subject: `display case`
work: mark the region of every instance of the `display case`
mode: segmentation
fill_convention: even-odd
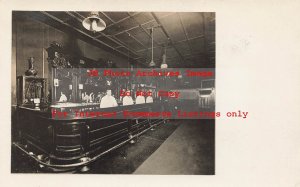
[[[48,93],[47,86],[47,80],[48,79],[31,76],[18,76],[17,79],[17,105],[20,106],[27,106],[39,108],[39,106],[47,103],[48,102],[47,97],[47,91]]]

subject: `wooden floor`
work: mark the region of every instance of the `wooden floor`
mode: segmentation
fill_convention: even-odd
[[[136,174],[189,174],[214,175],[214,133],[215,135],[214,126],[214,120],[182,120],[179,127],[175,131],[144,163],[133,173]]]

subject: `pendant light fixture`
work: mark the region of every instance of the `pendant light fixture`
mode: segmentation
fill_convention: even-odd
[[[106,27],[106,23],[99,17],[99,13],[97,12],[91,12],[91,13],[88,17],[84,19],[82,23],[83,27],[90,31],[95,32],[93,33],[103,31]]]
[[[152,26],[151,31],[152,45],[152,53],[151,62],[149,63],[149,67],[154,68],[156,65],[153,59],[153,33],[154,29]]]
[[[166,62],[166,46],[164,49],[164,53],[162,57],[162,63],[160,67],[162,68],[160,69],[167,69],[168,67],[167,63]]]

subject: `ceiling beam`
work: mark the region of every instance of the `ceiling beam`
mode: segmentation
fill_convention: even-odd
[[[44,11],[40,11],[41,14],[48,17],[62,25],[63,25],[67,28],[72,29],[70,30],[75,31],[79,34],[81,34],[78,36],[81,36],[89,40],[89,43],[94,43],[96,42],[101,45],[100,46],[98,47],[102,48],[104,47],[107,49],[104,49],[109,51],[107,52],[115,53],[115,52],[119,53],[119,55],[126,58],[131,58],[128,56],[129,55],[125,53],[99,40],[94,38],[90,35],[82,31],[81,30],[74,27],[60,19],[55,16],[52,15]],[[41,20],[42,22],[45,21],[42,17]],[[135,62],[138,62],[132,58],[131,59]],[[34,16],[32,17],[36,18],[38,17]],[[59,28],[61,29],[61,25]]]
[[[131,50],[128,44],[127,45],[123,42],[120,40],[114,35],[114,36],[111,37],[113,38],[119,42],[120,43],[124,45],[122,46],[127,46],[125,47],[131,51],[131,52],[137,56],[141,56],[137,54],[136,54],[135,50],[134,53],[132,48]],[[127,34],[128,34],[128,36],[132,38],[141,45],[145,47],[146,47],[145,45],[133,36],[127,31],[124,32]],[[117,23],[115,22],[114,21],[114,20],[104,13],[102,11],[101,13],[107,17],[107,19],[111,20],[115,25]],[[128,17],[129,17],[135,20],[133,16],[134,15],[130,15],[127,11]],[[145,59],[144,59],[145,61],[147,60]],[[103,34],[105,33],[100,33]],[[141,58],[143,58],[142,56]]]
[[[104,12],[101,12],[102,14],[112,22],[113,23],[106,27],[109,28],[115,25],[125,21],[128,19],[141,13],[142,12],[136,12],[132,15],[130,15],[117,21],[115,21],[111,18]]]
[[[55,20],[69,27],[82,34],[90,38],[95,39],[92,36],[82,31],[81,30],[76,28],[60,19],[55,16],[52,15],[44,11],[41,11],[41,13],[49,17],[50,18]],[[114,50],[115,50],[115,48],[99,40],[95,40],[102,44]],[[121,53],[123,54],[122,51]]]
[[[172,39],[170,37],[162,24],[156,15],[152,12],[151,13],[152,15],[156,21],[160,26],[160,27],[168,39],[169,40],[169,44],[173,47],[180,57],[183,62],[186,62],[183,56],[182,55],[173,43]]]
[[[182,55],[186,58],[192,57],[199,56],[197,57],[202,57],[206,54],[202,53],[196,53],[192,54]],[[174,56],[172,57],[167,57],[167,59],[173,59],[178,57]]]
[[[73,14],[71,12],[67,12],[66,10],[66,13],[74,18],[81,23],[82,23],[83,19],[81,19],[77,17]],[[118,42],[106,36],[105,34],[101,33],[101,36],[103,36],[114,42],[119,45],[123,45]],[[76,13],[79,15],[82,15],[78,13]]]
[[[189,38],[189,40],[190,41],[200,38],[203,38],[204,36],[205,35],[201,35],[191,38]],[[177,45],[181,43],[185,42],[189,41],[187,39],[183,39],[185,40],[181,40],[173,43],[175,45]],[[162,43],[157,44],[160,46],[154,47],[154,49],[162,46],[164,44]],[[138,52],[138,53],[144,51],[148,49],[143,49],[135,51]],[[173,46],[169,46],[168,48],[172,47]],[[148,48],[149,51],[151,48]]]
[[[130,37],[132,38],[141,45],[145,48],[147,48],[147,46],[145,46],[142,42],[132,35],[130,33],[126,32],[129,36]],[[130,15],[127,11],[127,13],[129,16],[130,17],[136,22],[136,21],[133,16],[135,15]]]
[[[110,40],[123,47],[126,48],[132,53],[137,56],[139,56],[135,51],[129,48],[129,46],[126,47],[123,42],[119,41],[116,37],[115,39],[108,36],[101,32],[101,35]],[[67,14],[73,17],[79,21],[80,22],[84,21],[83,20],[77,17],[71,13],[70,12],[66,12]],[[116,49],[118,48],[113,48]]]
[[[144,29],[141,27],[152,22],[155,22],[155,19],[152,19],[148,21],[141,24],[138,23],[134,17],[133,18],[137,23],[138,25],[128,29],[121,31],[118,33],[114,34],[114,36],[116,36],[125,32],[127,32],[137,28],[139,28]],[[167,14],[161,17],[162,18],[166,17],[175,13],[169,13],[171,14]],[[151,35],[146,34],[150,37],[151,39]]]
[[[191,53],[193,53],[190,43],[188,35],[186,31],[186,29],[184,25],[183,24],[182,18],[180,14],[181,13],[177,13],[179,17],[181,25],[183,29],[185,36],[186,39]]]
[[[203,24],[203,29],[204,41],[204,49],[205,53],[207,53],[207,49],[208,51],[207,46],[207,40],[206,36],[207,32],[206,34],[205,18],[204,12],[202,12],[201,14],[200,12],[203,22],[202,26]],[[205,60],[207,61],[208,59],[206,54]]]

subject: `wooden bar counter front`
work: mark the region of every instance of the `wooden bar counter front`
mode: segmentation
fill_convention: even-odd
[[[54,171],[60,171],[73,170],[77,168],[81,168],[96,160],[96,159],[128,142],[133,143],[136,137],[165,121],[161,118],[151,119],[147,118],[135,117],[128,119],[104,119],[87,116],[78,116],[70,111],[82,111],[80,112],[94,111],[105,112],[110,108],[99,109],[99,103],[62,103],[64,104],[52,105],[49,107],[41,107],[37,109],[26,106],[19,106],[17,111],[18,113],[18,118],[19,140],[13,144],[37,162],[41,168]],[[122,111],[134,111],[138,110],[151,111],[160,111],[161,102],[115,107],[114,111],[121,115]],[[53,117],[53,110],[57,113],[64,113],[68,115],[57,118]]]

